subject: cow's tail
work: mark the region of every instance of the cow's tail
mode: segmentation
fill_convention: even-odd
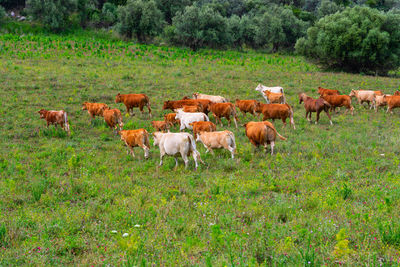
[[[234,153],[236,153],[236,144],[234,134],[231,132],[228,133],[228,134],[231,140],[232,146],[234,150]]]
[[[279,134],[273,125],[269,125],[267,126],[266,124],[266,127],[268,127],[273,130],[276,135],[282,140],[286,140],[288,139],[284,137]]]
[[[295,128],[294,119],[293,115],[294,117],[294,112],[292,107],[288,104],[285,104],[289,109],[290,122],[293,126],[294,130]]]
[[[198,159],[202,164],[205,164],[202,160],[200,156],[200,154],[197,150],[196,148],[196,144],[194,139],[193,136],[189,135],[188,138],[189,146],[190,150],[192,153],[194,158]]]
[[[210,121],[208,116],[205,114],[204,113],[204,117],[205,121]]]
[[[146,105],[149,111],[149,116],[152,117],[151,110],[152,112],[151,107],[150,100],[148,96],[146,95],[144,95],[146,100]]]
[[[70,133],[70,129],[67,116],[67,114],[64,110],[63,114],[64,120],[64,125],[65,129],[68,133],[69,135]]]

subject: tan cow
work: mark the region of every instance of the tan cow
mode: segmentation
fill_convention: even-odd
[[[357,100],[360,105],[361,105],[365,102],[367,102],[370,108],[375,107],[375,97],[376,95],[374,91],[370,90],[352,90],[349,95],[351,97],[356,97]]]
[[[197,122],[189,123],[193,128],[193,132],[195,140],[196,139],[199,132],[203,132],[203,131],[207,132],[211,132],[216,131],[216,125],[213,123],[209,121],[195,121]]]
[[[149,138],[148,132],[144,129],[139,129],[135,130],[125,130],[119,131],[120,137],[121,135],[121,140],[125,143],[128,148],[128,155],[131,154],[134,158],[135,156],[133,149],[135,147],[140,147],[144,150],[144,154],[145,158],[148,158],[150,149]]]
[[[119,125],[119,131],[121,131],[123,127],[122,117],[121,113],[119,109],[113,109],[105,108],[107,109],[103,109],[103,116],[105,121],[109,127],[113,129],[115,134],[119,133],[117,129]]]
[[[214,154],[212,149],[215,149],[224,148],[230,151],[231,153],[231,157],[233,160],[236,149],[235,137],[233,133],[231,131],[225,130],[226,131],[210,132],[203,132],[205,131],[198,133],[198,135],[196,141],[201,142],[202,142],[205,148],[207,149],[206,153],[210,151],[210,152]]]
[[[271,155],[273,155],[273,152],[276,138],[277,134],[278,136],[281,140],[286,140],[286,138],[280,135],[276,130],[274,126],[271,122],[267,121],[257,122],[252,121],[244,125],[246,128],[245,133],[251,143],[256,147],[260,146],[260,145],[264,146],[266,152],[267,146],[269,143],[271,147]]]
[[[221,96],[213,95],[202,94],[197,92],[195,93],[193,93],[193,98],[196,99],[205,99],[209,100],[214,103],[223,103],[230,102],[225,98]]]
[[[387,102],[385,98],[383,97],[388,96],[392,96],[390,95],[376,95],[375,98],[375,112],[378,112],[378,108],[381,107],[386,106],[387,104]]]
[[[267,100],[267,103],[273,103],[283,104],[284,102],[284,98],[282,93],[274,93],[267,90],[263,92],[269,101],[269,102]]]
[[[84,102],[82,105],[82,110],[87,110],[89,115],[90,115],[91,119],[94,119],[96,115],[97,116],[101,117],[104,109],[109,108],[108,105],[107,105],[103,103],[96,103]]]

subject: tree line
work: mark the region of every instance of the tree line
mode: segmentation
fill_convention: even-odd
[[[195,50],[204,47],[223,49],[228,48],[242,49],[246,47],[268,51],[295,51],[326,66],[355,72],[360,71],[386,74],[389,70],[398,68],[400,64],[400,0],[196,0],[25,0],[0,0],[0,4],[7,9],[19,7],[32,20],[39,21],[53,32],[61,32],[71,28],[111,28],[118,32],[123,38],[136,40],[143,43],[162,40],[174,45],[185,46]],[[0,8],[0,20],[5,14],[4,8]]]

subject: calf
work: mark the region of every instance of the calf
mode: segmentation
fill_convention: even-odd
[[[143,109],[146,105],[149,112],[149,116],[152,117],[150,104],[149,97],[145,94],[122,94],[118,93],[116,96],[115,103],[118,103],[123,102],[126,107],[127,111],[127,113],[133,116],[133,110],[134,107],[138,107],[142,114],[145,113]]]
[[[135,156],[133,149],[135,147],[139,147],[143,148],[145,158],[148,158],[150,149],[149,138],[148,132],[144,129],[138,129],[136,130],[125,130],[119,131],[120,137],[121,135],[121,140],[125,143],[128,148],[128,155],[131,154],[134,158]]]
[[[239,109],[243,114],[243,116],[246,116],[246,113],[249,113],[253,115],[256,115],[257,101],[255,100],[242,100],[236,99],[235,104],[235,106],[239,108]]]
[[[378,112],[378,108],[382,106],[386,106],[387,104],[387,102],[385,98],[384,99],[385,95],[382,95],[384,96],[376,95],[375,98],[375,112]],[[392,96],[390,95],[386,95],[387,96]]]
[[[318,94],[319,92],[320,96],[327,95],[338,95],[341,93],[337,90],[331,89],[327,89],[320,87],[318,87]]]
[[[180,123],[179,119],[175,119],[176,115],[176,113],[169,113],[164,115],[164,121],[168,123],[170,123],[170,125],[174,125],[176,124],[180,125]]]
[[[281,93],[283,96],[283,103],[287,103],[286,102],[285,96],[283,88],[278,86],[274,87],[267,87],[259,83],[255,90],[260,92],[268,104],[270,103],[269,100],[264,93],[266,91],[268,91],[274,93]]]
[[[121,131],[123,126],[122,117],[121,113],[119,109],[112,109],[106,108],[108,109],[103,109],[103,115],[104,119],[108,126],[112,129],[114,129],[115,134],[119,133],[117,129],[119,125],[119,131]]]
[[[400,95],[390,96],[386,95],[385,94],[384,99],[387,103],[388,106],[387,113],[390,112],[392,115],[393,113],[391,109],[400,107]]]
[[[266,152],[267,148],[267,145],[270,144],[271,148],[271,155],[273,155],[274,146],[277,134],[281,140],[286,140],[286,138],[280,135],[276,130],[273,124],[267,121],[262,121],[264,122],[250,122],[244,125],[246,129],[245,131],[246,135],[251,143],[256,147],[260,146],[260,145],[264,146]]]
[[[212,154],[213,152],[212,148],[213,149],[225,148],[231,152],[231,156],[232,160],[234,158],[234,154],[236,150],[235,137],[233,133],[231,131],[225,130],[226,131],[210,132],[200,132],[197,137],[196,141],[201,142],[202,142],[204,146],[207,150],[206,152],[207,154],[210,150]]]
[[[335,110],[336,107],[342,107],[342,106],[346,107],[346,109],[345,113],[347,113],[349,109],[350,110],[352,115],[353,115],[354,108],[353,107],[351,104],[351,97],[347,95],[322,95],[322,98],[328,102],[331,106],[331,110]]]
[[[89,115],[90,115],[91,119],[94,119],[96,115],[97,116],[103,116],[103,109],[108,108],[109,108],[108,105],[107,105],[103,103],[96,103],[84,102],[82,105],[82,110],[87,110]]]
[[[296,129],[293,117],[293,110],[291,106],[287,104],[266,104],[258,103],[256,111],[263,114],[263,119],[264,121],[270,119],[274,120],[277,119],[281,119],[284,125],[285,127],[286,125],[286,119],[290,117],[290,124],[292,125],[293,129]]]
[[[207,115],[203,113],[199,112],[200,113],[191,113],[183,112],[182,110],[178,109],[177,112],[175,119],[179,119],[180,121],[180,131],[184,130],[185,128],[190,129],[192,129],[192,126],[189,124],[198,121],[209,121],[209,119]]]
[[[361,105],[365,102],[367,102],[370,107],[370,109],[373,107],[375,107],[375,92],[370,90],[352,90],[349,95],[351,97],[356,97],[357,100],[360,105]]]
[[[266,90],[263,92],[267,99],[268,99],[267,103],[276,103],[283,104],[284,102],[283,94],[281,93],[274,93],[267,90]]]
[[[53,110],[48,110],[42,109],[37,112],[40,114],[40,119],[45,119],[47,124],[47,129],[49,125],[54,124],[56,128],[58,124],[59,124],[63,130],[64,130],[69,134],[70,134],[70,130],[66,112],[62,110],[57,111]]]
[[[163,110],[168,109],[172,110],[173,111],[180,108],[183,108],[183,106],[197,106],[202,107],[200,103],[198,101],[190,99],[184,99],[186,100],[181,100],[171,101],[169,100],[164,102],[163,109]]]
[[[169,129],[172,124],[168,123],[170,122],[162,121],[152,121],[151,123],[153,127],[157,131],[169,131]]]
[[[153,133],[154,141],[154,146],[159,146],[160,152],[160,162],[159,166],[163,165],[163,157],[166,155],[174,156],[176,164],[175,169],[177,168],[178,164],[177,158],[177,154],[180,154],[183,159],[185,164],[185,168],[187,168],[189,160],[188,161],[188,156],[192,155],[195,162],[195,170],[197,170],[198,165],[197,160],[203,163],[200,157],[200,153],[197,151],[195,141],[192,135],[188,133],[166,133],[156,132]]]
[[[237,129],[237,120],[238,120],[235,107],[232,103],[214,103],[210,105],[210,110],[213,114],[216,120],[217,124],[219,120],[222,127],[223,125],[221,119],[221,117],[225,117],[228,121],[228,125],[229,127],[231,123],[230,116],[233,116],[233,120]]]
[[[194,137],[196,140],[198,132],[211,132],[216,131],[216,125],[213,123],[209,121],[196,121],[198,122],[188,123],[193,127],[193,131]]]
[[[193,93],[193,98],[196,99],[204,99],[209,100],[214,103],[223,103],[230,102],[225,98],[221,96],[213,95],[202,94],[197,92],[195,93]]]

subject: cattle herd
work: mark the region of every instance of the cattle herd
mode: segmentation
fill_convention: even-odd
[[[151,125],[157,131],[152,134],[154,139],[154,145],[160,147],[160,167],[166,154],[174,157],[178,166],[177,156],[180,155],[184,161],[186,168],[189,161],[188,157],[192,155],[197,170],[199,160],[203,164],[196,146],[196,142],[202,143],[209,152],[213,153],[213,149],[223,148],[228,150],[233,158],[236,151],[235,135],[229,130],[216,131],[216,125],[210,121],[208,114],[212,113],[215,119],[215,123],[223,126],[221,118],[225,118],[230,126],[232,117],[236,128],[238,128],[237,107],[245,117],[247,113],[257,116],[263,115],[262,121],[251,121],[243,125],[245,129],[245,133],[251,143],[256,147],[270,145],[272,156],[277,135],[282,141],[287,139],[278,133],[274,126],[269,120],[281,119],[285,127],[287,117],[294,130],[293,108],[286,101],[283,87],[266,87],[260,84],[254,89],[260,92],[268,104],[261,103],[255,100],[242,100],[236,99],[235,104],[229,102],[226,98],[219,96],[194,93],[193,98],[185,97],[180,100],[164,101],[163,110],[170,110],[174,112],[166,114],[163,121],[152,121]],[[374,108],[376,112],[380,106],[388,106],[387,111],[392,113],[392,109],[400,106],[400,92],[396,91],[393,95],[384,94],[380,91],[360,90],[352,90],[349,95],[341,95],[338,90],[326,89],[318,87],[319,98],[315,99],[303,93],[299,93],[299,104],[303,103],[306,111],[306,119],[311,122],[311,112],[316,112],[316,124],[318,123],[320,112],[325,111],[332,125],[330,112],[339,107],[344,107],[353,115],[354,108],[351,103],[352,97],[355,97],[361,106],[366,101],[370,109]],[[121,136],[121,140],[127,145],[128,153],[135,157],[133,147],[141,147],[144,151],[144,156],[148,159],[150,149],[149,134],[145,129],[123,130],[122,116],[120,109],[111,109],[107,104],[83,102],[81,110],[87,110],[92,120],[96,116],[103,117],[108,126]],[[126,107],[127,113],[133,116],[133,107],[138,107],[143,115],[146,106],[150,117],[152,117],[149,97],[144,94],[116,94],[115,103],[123,103]],[[38,113],[47,123],[47,128],[50,124],[59,125],[69,134],[70,130],[66,111],[58,111],[41,109]],[[169,132],[172,125],[179,125],[180,133]],[[193,135],[182,130],[193,130]]]

